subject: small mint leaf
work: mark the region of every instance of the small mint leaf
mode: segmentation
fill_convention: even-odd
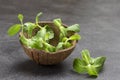
[[[80,32],[80,28],[79,24],[75,24],[73,25],[72,25],[68,27],[67,26],[67,31],[69,31]]]
[[[102,68],[102,66],[103,66],[106,59],[106,57],[96,57],[98,58],[94,58],[94,64],[92,65],[96,66],[97,71],[99,72]]]
[[[21,28],[21,25],[20,24],[17,24],[13,25],[9,28],[7,32],[9,36],[13,36],[19,32]]]
[[[57,46],[56,47],[56,51],[63,49],[63,45],[64,43],[63,42],[59,42]]]
[[[82,59],[88,64],[90,64],[91,60],[91,59],[90,55],[89,50],[85,49],[86,50],[82,50],[81,55],[82,55]]]
[[[98,76],[98,73],[95,67],[94,66],[89,64],[87,67],[88,73],[89,75],[94,76]]]
[[[22,43],[27,46],[28,46],[28,39],[24,37],[26,36],[22,35],[19,37],[19,38]]]
[[[81,39],[81,36],[79,34],[75,34],[71,36],[70,36],[69,40],[77,40]]]
[[[56,19],[54,19],[53,22],[57,27],[58,25],[58,27],[62,25],[62,22],[60,18]]]
[[[23,18],[24,18],[22,14],[18,14],[18,20],[19,18],[20,22],[23,22]]]
[[[28,22],[23,24],[26,26],[24,28],[27,32],[30,37],[32,36],[32,32],[33,30],[36,26],[34,23]]]
[[[36,21],[37,25],[39,21],[39,17],[42,15],[42,12],[39,12],[36,16]]]
[[[74,71],[75,71],[79,73],[87,73],[86,64],[84,61],[78,58],[75,58],[73,62],[73,67]]]

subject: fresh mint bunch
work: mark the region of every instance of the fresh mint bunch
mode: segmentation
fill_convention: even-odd
[[[47,25],[43,26],[39,25],[40,21],[39,22],[39,18],[42,14],[42,12],[41,12],[37,14],[35,18],[35,23],[29,22],[24,23],[23,21],[24,17],[22,14],[18,14],[18,18],[20,22],[20,24],[15,24],[11,26],[8,30],[8,32],[7,32],[9,36],[13,36],[19,32],[20,32],[20,36],[19,38],[22,43],[29,48],[35,49],[42,50],[49,52],[56,52],[56,51],[71,47],[72,45],[72,41],[81,39],[80,35],[78,34],[74,34],[68,37],[68,32],[70,31],[75,32],[79,32],[80,30],[80,28],[78,24],[73,25],[66,28],[62,25],[62,23],[61,19],[54,19],[53,22],[59,29],[60,30],[60,34],[59,38],[60,38],[59,42],[57,46],[54,46],[49,43],[51,39],[55,38],[54,37],[54,33],[52,29],[51,30],[50,26]],[[38,31],[34,34],[33,33],[35,32],[33,32],[37,27]],[[27,37],[25,36],[26,34],[27,36]]]
[[[73,62],[73,68],[75,72],[80,73],[87,73],[91,76],[98,76],[98,74],[103,67],[104,63],[106,59],[106,57],[102,57],[92,58],[90,55],[89,50],[85,49],[84,51],[83,49],[81,53],[82,59],[78,58],[75,58]]]

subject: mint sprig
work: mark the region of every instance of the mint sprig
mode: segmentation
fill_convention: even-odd
[[[104,63],[106,59],[106,57],[102,57],[92,58],[90,55],[89,50],[85,49],[84,51],[83,49],[81,53],[82,59],[76,58],[74,59],[73,64],[73,68],[75,72],[80,73],[87,73],[91,76],[98,76],[98,74],[103,67]]]

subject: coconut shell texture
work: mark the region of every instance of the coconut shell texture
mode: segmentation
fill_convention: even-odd
[[[73,41],[72,43],[73,45],[69,48],[57,51],[58,52],[48,52],[41,50],[33,49],[29,48],[23,44],[22,44],[21,40],[20,42],[26,54],[34,61],[38,64],[47,65],[51,65],[56,64],[61,62],[69,56],[74,49],[76,45],[77,41]],[[43,21],[38,24],[42,26],[43,26],[47,24],[49,26],[50,26],[54,33],[54,37],[51,41],[50,39],[50,44],[54,45],[55,46],[56,46],[59,40],[59,35],[60,31],[59,31],[58,27],[55,26],[52,22],[48,21]],[[37,28],[34,32],[36,32],[32,34],[35,34],[37,32]],[[69,31],[69,34],[73,34],[73,32],[70,33]],[[66,25],[63,26],[68,27]],[[27,37],[26,34],[25,36]]]

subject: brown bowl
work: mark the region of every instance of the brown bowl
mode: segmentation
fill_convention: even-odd
[[[34,61],[39,64],[46,65],[51,65],[56,64],[61,62],[69,56],[74,49],[76,45],[77,41],[73,41],[72,43],[73,45],[69,48],[57,51],[58,52],[48,52],[41,50],[33,49],[26,47],[28,46],[23,45],[21,41],[20,42],[26,54]],[[55,36],[50,42],[50,44],[54,45],[58,45],[57,44],[59,40],[59,30],[52,22],[48,21],[43,21],[38,24],[42,26],[43,26],[47,24],[48,25],[52,28],[55,34],[53,35]],[[74,33],[73,32],[69,32],[70,35]],[[62,25],[66,27],[68,26],[64,25]],[[36,29],[34,32],[35,32],[38,30]],[[20,35],[21,37],[21,34]]]

